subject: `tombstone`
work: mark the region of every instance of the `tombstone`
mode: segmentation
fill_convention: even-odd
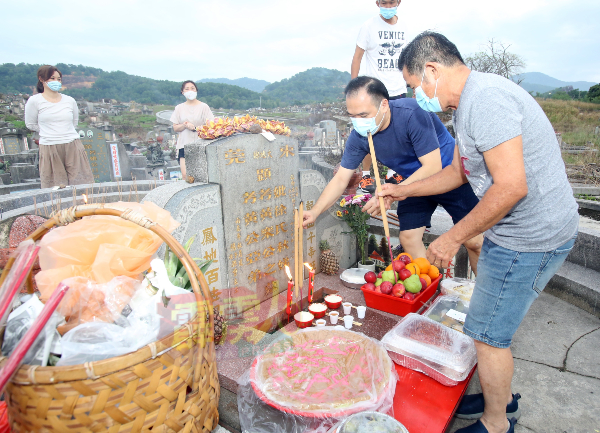
[[[227,262],[227,267],[222,268],[233,291],[247,289],[253,294],[244,300],[243,311],[287,289],[288,279],[284,272],[286,264],[293,270],[294,262],[294,207],[299,206],[299,184],[298,175],[299,161],[297,140],[279,135],[272,143],[260,134],[237,134],[227,138],[186,146],[186,161],[189,149],[205,147],[209,183],[220,184]],[[196,165],[193,160],[188,162],[190,166]]]
[[[319,127],[325,130],[326,134],[327,141],[324,140],[324,145],[329,146],[334,146],[337,134],[337,126],[335,121],[331,120],[320,121]]]
[[[175,182],[155,189],[148,193],[144,200],[152,202],[170,212],[173,218],[182,224],[173,233],[174,238],[183,245],[195,235],[195,239],[190,248],[190,257],[208,260],[212,258],[213,262],[204,275],[210,288],[213,304],[219,305],[223,303],[222,290],[228,287],[227,275],[226,271],[227,267],[225,240],[220,192],[219,185],[203,184],[204,183],[189,184],[185,182]],[[164,258],[164,246],[159,251],[159,256]]]
[[[94,177],[94,182],[108,182],[112,180],[114,176],[113,171],[113,167],[109,153],[109,151],[104,133],[104,131],[91,127],[79,130],[80,139],[86,151]]]
[[[25,148],[23,139],[25,136],[21,130],[10,126],[8,128],[4,128],[0,130],[0,138],[2,141],[3,154],[17,154],[26,150]]]
[[[310,263],[312,267],[316,268],[316,272],[320,272],[319,256],[320,256],[319,244],[320,240],[327,240],[332,250],[338,259],[341,268],[348,268],[354,265],[358,259],[356,253],[357,247],[356,236],[352,233],[343,233],[352,231],[347,223],[335,213],[341,208],[335,204],[331,208],[322,213],[313,224],[304,230],[304,260]],[[300,170],[300,194],[306,210],[311,210],[327,184],[322,174],[315,170]]]

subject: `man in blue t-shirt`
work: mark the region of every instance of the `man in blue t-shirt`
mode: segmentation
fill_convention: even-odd
[[[435,114],[422,110],[414,99],[402,99],[390,101],[386,87],[378,79],[362,76],[351,80],[345,89],[347,109],[355,128],[349,136],[339,170],[323,192],[312,209],[304,212],[304,226],[314,222],[318,216],[338,199],[347,186],[355,170],[370,151],[366,135],[371,130],[377,160],[401,175],[405,179],[402,184],[409,184],[440,172],[445,167],[451,165],[454,153],[455,141]],[[404,249],[415,258],[427,256],[422,240],[425,229],[431,225],[431,217],[437,206],[442,205],[451,216],[455,225],[479,203],[469,184],[465,184],[452,191],[439,195],[423,197],[412,197],[399,202],[397,212],[400,225],[400,242]],[[483,235],[479,235],[463,243],[468,251],[472,267],[475,273]],[[372,198],[362,209],[371,214],[379,214],[379,202]]]

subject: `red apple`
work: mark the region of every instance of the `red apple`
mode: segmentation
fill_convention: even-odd
[[[381,293],[380,286],[376,286],[375,291],[377,293]]]
[[[421,278],[419,278],[422,285],[422,290],[426,289],[427,285],[427,283],[425,279]]]
[[[361,285],[361,289],[375,291],[376,287],[373,283],[367,283],[362,286]]]
[[[399,260],[394,260],[392,264],[393,268],[393,270],[397,273],[401,272],[399,271],[405,268],[405,263]]]
[[[406,292],[403,297],[403,299],[410,300],[414,300],[415,298],[415,294],[408,292]]]
[[[381,279],[382,277],[382,275],[383,271],[380,271],[377,276],[377,278]]]
[[[400,262],[401,261],[406,265],[412,262],[409,256],[405,255],[401,255],[399,258]]]
[[[393,286],[391,282],[385,281],[381,283],[380,289],[382,294],[388,294],[392,293]]]
[[[403,281],[410,277],[412,274],[409,270],[405,268],[406,269],[401,269],[399,273],[399,278]]]
[[[371,271],[370,271],[365,274],[364,278],[367,284],[368,283],[375,283],[377,279],[377,277],[375,273]]]
[[[404,285],[400,283],[398,283],[394,285],[392,289],[392,294],[395,296],[400,298],[404,295],[406,291]]]

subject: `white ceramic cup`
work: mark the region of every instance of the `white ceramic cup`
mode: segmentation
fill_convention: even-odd
[[[337,311],[333,311],[329,313],[330,321],[332,325],[333,325],[337,324],[339,316],[339,314]]]
[[[339,329],[343,330],[345,329],[344,327],[340,325],[336,325],[335,328],[335,329]]]
[[[358,306],[357,308],[357,312],[358,318],[363,319],[365,316],[366,310],[366,306]]]
[[[348,315],[347,315],[343,317],[345,329],[351,329],[353,324],[353,317]]]
[[[324,327],[326,325],[326,321],[323,319],[320,319],[316,320],[316,326],[319,327]]]
[[[352,314],[351,313],[352,304],[349,302],[345,302],[342,304],[344,313],[346,315]]]

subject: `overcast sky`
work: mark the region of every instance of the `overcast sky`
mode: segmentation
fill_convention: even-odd
[[[374,0],[171,0],[167,1],[145,0],[63,0],[56,2],[33,0],[3,2],[0,30],[0,63],[70,63],[91,66],[159,79],[176,80],[225,77],[233,79],[245,76],[275,82],[312,67],[323,67],[349,71],[358,31],[362,23],[379,12]],[[455,43],[464,56],[479,50],[490,37],[511,45],[511,51],[522,56],[527,62],[526,72],[542,72],[564,81],[600,81],[600,0],[510,0],[498,1],[466,0],[402,0],[398,15],[405,20],[409,37],[429,28],[439,31]]]

